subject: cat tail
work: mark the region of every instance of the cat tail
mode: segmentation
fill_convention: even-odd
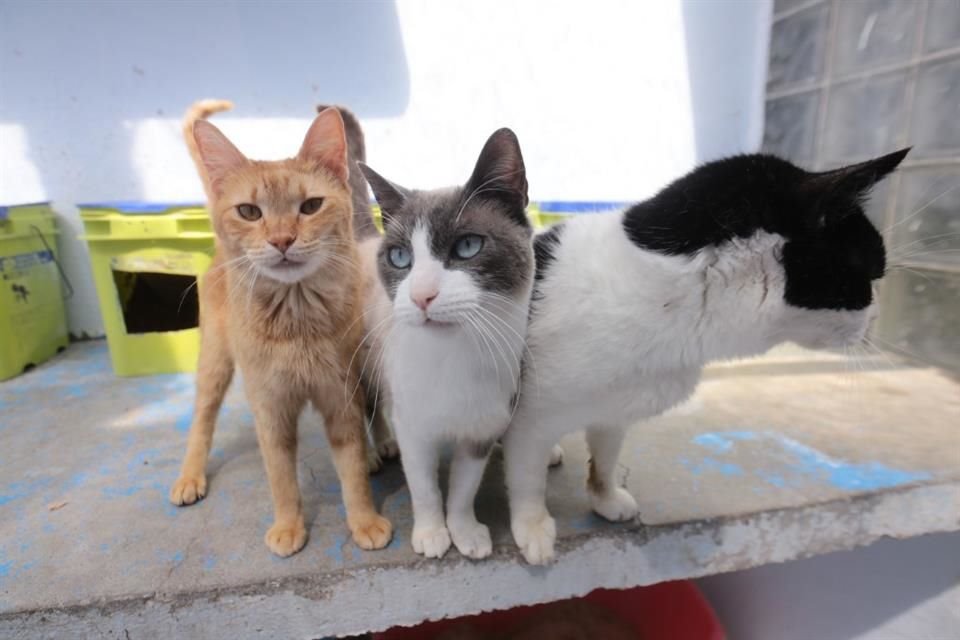
[[[356,163],[360,161],[366,162],[365,143],[363,131],[359,121],[349,109],[339,105],[322,105],[317,105],[317,111],[321,112],[331,106],[339,111],[343,120],[348,149],[349,184],[352,193],[353,215],[353,225],[355,238],[359,240],[380,234],[374,223],[367,184]]]
[[[209,182],[205,167],[200,154],[193,131],[195,122],[202,119],[204,120],[216,113],[232,109],[234,105],[230,100],[204,99],[196,102],[189,107],[183,119],[183,135],[191,157],[203,182],[206,191]],[[208,197],[212,200],[211,194],[207,193]]]

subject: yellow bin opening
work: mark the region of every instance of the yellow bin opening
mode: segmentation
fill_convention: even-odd
[[[214,253],[214,236],[206,209],[198,204],[125,202],[109,202],[79,205],[85,233],[82,237],[87,243],[114,371],[119,376],[131,376],[195,371],[199,350],[199,278],[209,267]]]

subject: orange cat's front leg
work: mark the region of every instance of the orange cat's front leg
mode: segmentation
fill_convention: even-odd
[[[189,431],[187,449],[182,465],[180,475],[171,489],[170,498],[172,503],[179,506],[190,505],[203,498],[207,490],[205,469],[212,443],[216,418],[234,372],[234,362],[230,352],[225,330],[212,319],[209,323],[201,323],[202,336],[196,383],[196,394],[193,417]]]
[[[368,473],[368,462],[367,441],[364,423],[364,393],[359,389],[349,401],[345,401],[342,384],[334,386],[315,400],[315,405],[323,416],[335,467],[340,481],[347,518],[347,523],[355,543],[362,548],[370,550],[384,548],[392,538],[392,526],[389,520],[378,514],[374,506]]]
[[[265,543],[272,552],[281,557],[287,557],[302,549],[307,539],[297,475],[297,426],[303,403],[282,393],[273,393],[269,389],[262,393],[248,393],[254,415],[259,445],[266,469],[274,505],[274,522],[265,535]]]

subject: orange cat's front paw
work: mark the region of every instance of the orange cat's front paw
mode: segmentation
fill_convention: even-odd
[[[382,549],[390,542],[392,535],[392,523],[387,519],[375,513],[358,519],[350,525],[353,539],[356,544],[363,549],[368,550]]]
[[[281,557],[287,557],[301,550],[305,545],[307,537],[307,533],[302,520],[290,525],[276,523],[269,529],[265,536],[265,542],[269,549],[275,554]]]
[[[199,476],[182,476],[175,481],[170,493],[170,499],[172,503],[178,506],[184,506],[192,504],[205,497],[207,486],[205,477],[201,475]]]

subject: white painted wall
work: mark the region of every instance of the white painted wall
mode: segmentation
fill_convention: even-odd
[[[83,244],[74,239],[81,231],[74,202],[122,198],[182,200],[201,197],[200,186],[179,136],[179,117],[190,102],[203,96],[234,99],[237,111],[216,119],[242,150],[254,157],[277,158],[296,150],[317,102],[338,102],[354,108],[366,128],[370,163],[388,177],[408,186],[429,187],[464,181],[485,138],[497,127],[510,126],[518,133],[525,155],[533,199],[627,200],[645,197],[701,160],[760,146],[770,0],[498,2],[484,0],[372,2],[28,2],[0,0],[0,203],[52,199],[63,218],[65,260],[78,292],[69,308],[72,332],[93,335],[103,332]]]

